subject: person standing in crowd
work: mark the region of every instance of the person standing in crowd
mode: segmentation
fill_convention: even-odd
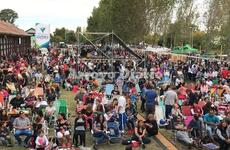
[[[125,111],[126,105],[126,97],[125,97],[128,93],[123,92],[123,96],[122,94],[118,99],[118,105],[119,121],[119,130],[124,133],[126,122],[127,119]]]
[[[177,103],[178,97],[177,98],[177,93],[173,90],[174,88],[171,84],[168,88],[168,89],[164,96],[165,104],[166,108],[165,115],[168,120],[169,118],[169,116],[171,116],[173,106]]]
[[[86,125],[85,118],[83,118],[83,114],[80,112],[81,113],[77,113],[77,116],[75,120],[74,129],[74,137],[73,137],[75,142],[75,146],[78,147],[80,145],[81,145],[85,147],[86,143],[85,139],[85,135]],[[80,139],[80,144],[78,142],[78,136]]]
[[[147,87],[146,93],[145,91],[146,106],[146,113],[147,115],[152,113],[153,115],[155,112],[155,106],[156,102],[155,99],[157,98],[157,94],[155,90],[154,92],[152,85],[149,83],[148,82],[146,89]]]

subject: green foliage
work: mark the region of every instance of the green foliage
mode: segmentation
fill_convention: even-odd
[[[156,34],[149,34],[145,36],[144,39],[145,42],[152,45],[157,45],[160,39],[160,36]]]
[[[92,14],[88,19],[88,24],[87,31],[96,32],[114,32],[127,42],[134,43],[138,43],[143,40],[149,44],[154,44],[158,43],[160,45],[169,47],[181,46],[187,44],[193,45],[194,48],[205,50],[220,50],[221,45],[225,53],[230,51],[230,0],[206,0],[205,3],[209,10],[202,16],[201,15],[199,9],[200,5],[196,5],[196,0],[101,0],[98,8],[94,8]],[[206,29],[202,31],[200,28],[200,22],[199,17],[201,17]]]
[[[56,28],[53,34],[54,39],[58,41],[54,41],[56,42],[64,42],[66,39],[66,33],[67,29],[65,29],[64,27],[60,29],[57,28],[57,30]]]
[[[88,18],[88,25],[87,30],[93,32],[95,31],[100,32],[111,32],[113,31],[115,33],[127,42],[137,42],[143,40],[144,36],[144,35],[148,34],[149,30],[149,26],[147,22],[146,16],[146,4],[145,2],[141,2],[138,0],[101,0],[98,8],[94,8],[93,13],[92,11],[92,16]]]
[[[73,44],[76,43],[77,39],[76,38],[75,32],[70,30],[71,31],[67,31],[66,34],[66,42],[69,43]]]
[[[54,42],[64,42],[73,44],[76,43],[77,40],[75,32],[71,30],[68,30],[63,27],[64,28],[58,29],[59,28],[55,29],[55,30],[52,36],[51,37],[51,41]],[[80,30],[80,28],[77,29]]]
[[[17,18],[18,20],[18,16],[17,12],[13,11],[15,10],[9,9],[4,9],[0,11],[0,20],[2,20],[13,24],[16,20]]]

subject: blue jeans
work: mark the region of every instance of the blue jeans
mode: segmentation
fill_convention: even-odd
[[[14,135],[16,139],[19,143],[21,143],[21,139],[20,136],[22,135],[26,136],[26,137],[24,141],[25,144],[27,144],[29,140],[32,135],[32,134],[31,130],[27,129],[22,129],[24,130],[16,130],[15,134]]]
[[[97,138],[101,138],[103,140],[101,141],[108,140],[109,139],[108,135],[102,131],[100,132],[95,132],[93,136]]]
[[[215,131],[215,127],[213,127],[208,125],[207,124],[206,129],[208,133],[208,136],[213,139],[214,131]]]
[[[127,117],[125,113],[121,113],[123,114],[119,114],[119,129],[120,131],[124,131],[125,130],[125,126],[127,122]]]

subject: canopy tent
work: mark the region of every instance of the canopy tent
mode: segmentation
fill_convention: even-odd
[[[170,52],[171,50],[171,49],[164,47],[154,47],[148,46],[145,50],[146,52],[150,52],[161,53]]]
[[[186,46],[180,47],[178,46],[173,49],[172,53],[179,54],[195,53],[198,53],[198,49],[193,48],[188,44],[184,45]]]

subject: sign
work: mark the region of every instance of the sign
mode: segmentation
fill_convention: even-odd
[[[37,23],[35,29],[35,37],[36,47],[39,48],[47,48],[49,47],[50,39],[50,25]]]

